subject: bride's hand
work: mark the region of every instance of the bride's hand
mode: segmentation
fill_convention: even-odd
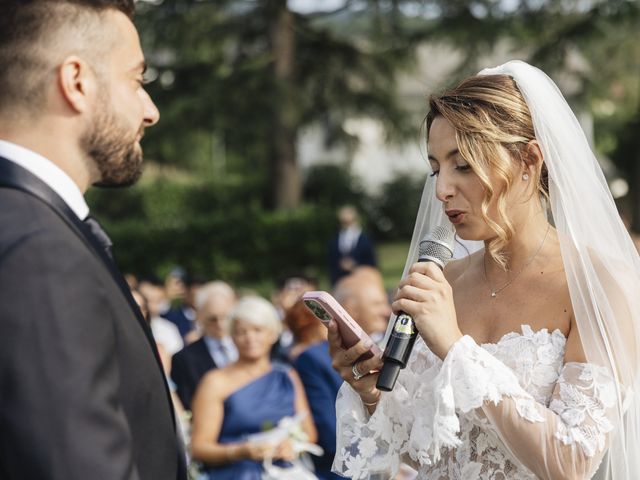
[[[438,266],[431,262],[421,262],[413,265],[408,276],[400,284],[392,306],[394,313],[402,311],[411,316],[419,333],[431,351],[443,360],[452,345],[463,336],[458,326],[451,286]]]
[[[382,361],[379,357],[375,357],[365,360],[357,361],[360,356],[370,349],[371,345],[361,341],[348,349],[342,348],[342,340],[336,324],[334,320],[329,323],[328,334],[328,338],[332,360],[332,366],[340,375],[360,396],[363,402],[368,403],[374,403],[378,401],[381,392],[376,388],[376,384],[378,377],[378,372],[382,366]],[[366,375],[357,380],[354,377],[353,368],[356,361],[357,363],[356,367],[358,372]]]

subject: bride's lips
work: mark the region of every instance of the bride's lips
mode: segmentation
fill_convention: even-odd
[[[445,212],[451,222],[451,223],[456,224],[460,223],[463,219],[465,214],[466,213],[460,210],[446,210]]]

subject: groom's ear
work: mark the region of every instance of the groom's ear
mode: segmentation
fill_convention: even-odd
[[[58,87],[61,97],[70,109],[77,113],[84,113],[92,108],[91,99],[96,93],[95,82],[95,74],[86,61],[74,55],[66,58],[58,68],[57,75]]]

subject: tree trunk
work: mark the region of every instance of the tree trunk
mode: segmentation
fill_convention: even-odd
[[[270,0],[270,16],[272,20],[271,37],[271,48],[274,60],[274,71],[276,94],[274,101],[273,122],[273,137],[271,165],[271,201],[274,208],[278,210],[292,210],[299,206],[302,192],[300,169],[297,160],[297,110],[295,102],[295,85],[294,81],[295,65],[295,48],[294,15],[288,8],[286,0]]]

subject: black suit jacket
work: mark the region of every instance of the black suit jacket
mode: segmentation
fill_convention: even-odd
[[[0,477],[4,480],[86,480],[181,480],[186,478],[184,454],[175,427],[173,410],[156,349],[149,330],[115,265],[105,254],[89,230],[54,191],[26,170],[0,157]]]
[[[349,253],[344,254],[340,251],[339,244],[339,233],[334,236],[329,243],[328,255],[329,275],[332,286],[342,277],[350,273],[342,269],[339,262],[346,257],[350,257],[355,261],[356,265],[365,265],[376,266],[376,257],[373,243],[368,235],[362,232],[358,238],[356,243]]]
[[[209,352],[203,337],[196,341],[175,354],[172,359],[171,377],[176,386],[177,393],[183,405],[186,409],[191,410],[191,402],[196,389],[201,379],[207,371],[217,367]]]

